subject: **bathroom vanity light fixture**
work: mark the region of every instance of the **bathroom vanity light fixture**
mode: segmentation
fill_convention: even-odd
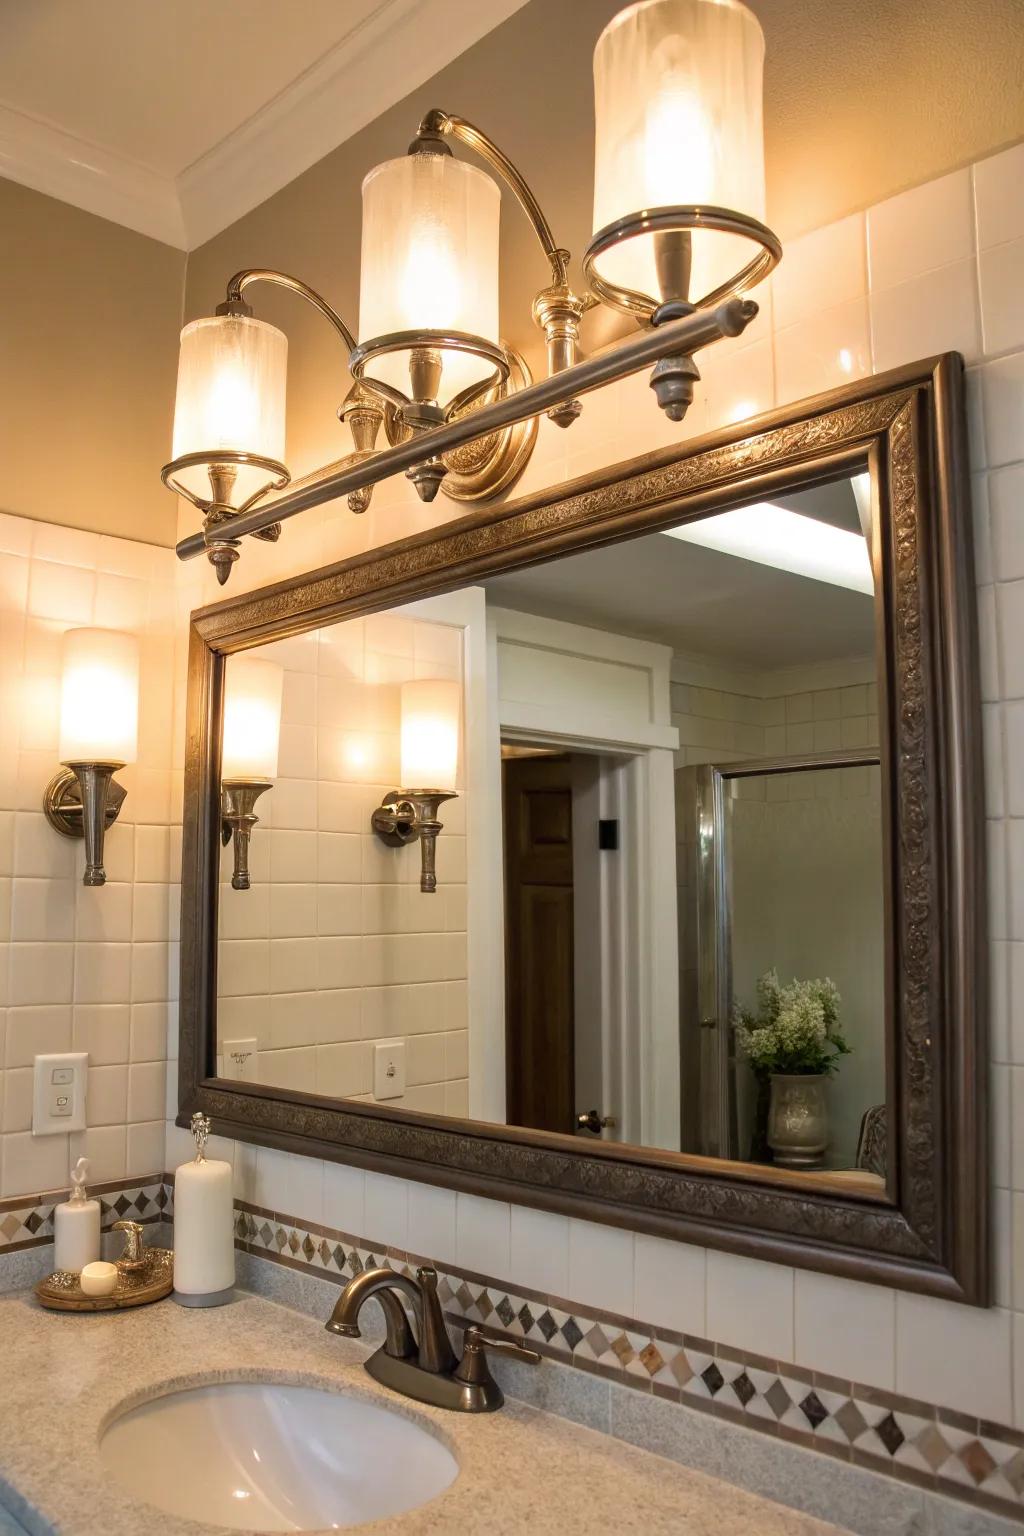
[[[277,775],[284,671],[277,663],[242,655],[229,657],[227,665],[222,739],[221,792],[222,841],[225,847],[233,842],[232,889],[250,890],[249,849],[251,834],[259,819],[253,811],[258,798],[271,787]]]
[[[85,886],[102,886],[106,879],[103,858],[106,829],[117,819],[127,793],[113,775],[136,758],[138,733],[139,641],[130,634],[104,629],[85,628],[68,630],[63,638],[59,747],[62,770],[48,783],[42,805],[48,823],[62,835],[85,839]]]
[[[683,419],[699,375],[692,356],[701,346],[742,332],[758,310],[741,296],[769,273],[781,257],[780,241],[763,223],[764,183],[761,111],[763,37],[757,20],[739,0],[640,0],[617,15],[600,35],[593,59],[597,127],[593,236],[583,256],[581,284],[569,279],[570,260],[521,172],[485,133],[461,117],[435,108],[423,117],[406,155],[382,163],[364,178],[359,343],[334,308],[306,283],[274,269],[250,268],[235,273],[214,316],[194,321],[183,330],[172,457],[161,478],[203,512],[204,529],[177,544],[182,560],[205,552],[224,582],[246,533],[275,541],[285,518],[345,494],[353,512],[366,510],[374,483],[403,470],[427,502],[441,489],[458,500],[492,498],[516,479],[530,458],[541,412],[564,428],[578,419],[583,394],[655,364],[651,382],[658,403],[675,422]],[[259,281],[284,286],[317,308],[340,336],[354,383],[337,414],[351,429],[355,451],[291,486],[284,458],[285,337],[255,317],[244,294]],[[499,186],[490,174],[452,154],[452,143],[473,151],[510,190],[533,228],[550,270],[531,307],[546,344],[547,378],[534,384],[524,360],[498,337]],[[579,326],[587,311],[600,303],[634,316],[645,332],[581,363]],[[382,426],[389,446],[375,448]]]
[[[407,788],[390,791],[370,818],[373,829],[388,847],[404,847],[419,839],[421,848],[420,892],[436,893],[436,842],[443,825],[438,819],[439,805],[455,797],[462,690],[457,682],[445,679],[407,681],[401,688],[401,778],[404,785],[431,785],[431,788]]]

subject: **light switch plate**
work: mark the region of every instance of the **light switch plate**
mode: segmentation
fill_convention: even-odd
[[[256,1037],[224,1041],[222,1047],[222,1075],[228,1079],[255,1082],[258,1077],[258,1043]]]
[[[88,1052],[42,1054],[34,1057],[32,1134],[38,1137],[86,1130],[86,1107]]]
[[[378,1042],[374,1049],[374,1097],[378,1100],[396,1099],[405,1095],[406,1083],[405,1042],[401,1040]]]

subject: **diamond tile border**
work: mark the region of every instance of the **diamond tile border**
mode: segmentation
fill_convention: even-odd
[[[146,1224],[164,1219],[170,1196],[170,1187],[163,1173],[156,1173],[142,1179],[113,1181],[90,1186],[89,1193],[100,1198],[102,1228],[107,1231],[119,1219],[134,1220]],[[69,1191],[60,1190],[0,1200],[0,1256],[45,1244],[53,1241],[53,1213],[55,1206],[68,1198]]]
[[[765,1433],[968,1504],[1024,1522],[1024,1432],[947,1409],[613,1314],[522,1288],[512,1290],[493,1277],[441,1267],[438,1290],[447,1316],[455,1325],[481,1324],[494,1334],[524,1341],[551,1360],[739,1425]],[[235,1246],[251,1255],[343,1285],[366,1268],[384,1264],[408,1273],[430,1258],[370,1243],[367,1239],[236,1200]],[[97,1186],[106,1230],[119,1218],[151,1222],[172,1219],[174,1182],[170,1175],[155,1176]],[[53,1207],[65,1196],[63,1191],[0,1202],[0,1255],[51,1242]]]

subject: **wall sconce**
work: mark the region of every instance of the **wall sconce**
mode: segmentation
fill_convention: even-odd
[[[43,811],[50,825],[64,836],[85,838],[85,886],[100,886],[106,882],[103,857],[105,831],[117,818],[127,792],[113,777],[117,770],[136,760],[137,749],[139,674],[139,642],[133,635],[104,629],[74,629],[66,632],[63,641],[59,749],[63,770],[48,783],[43,800]]]
[[[277,774],[284,670],[276,663],[244,656],[231,656],[227,662],[222,740],[221,790],[222,841],[224,846],[233,841],[232,889],[249,890],[251,885],[248,860],[251,832],[260,819],[253,813],[256,800],[271,786]]]
[[[405,785],[432,785],[432,788],[407,788],[390,791],[371,817],[372,828],[387,846],[404,847],[419,838],[421,849],[421,893],[436,892],[436,842],[443,825],[436,817],[441,803],[457,797],[455,792],[461,707],[461,687],[456,681],[437,679],[406,682],[401,688],[401,778]]]
[[[374,484],[403,469],[425,501],[440,489],[458,500],[493,499],[520,474],[531,456],[540,412],[566,428],[581,414],[580,395],[654,364],[651,382],[658,404],[674,422],[684,418],[699,374],[692,356],[699,347],[742,332],[758,310],[741,296],[767,275],[782,257],[779,239],[765,226],[762,115],[763,34],[753,13],[737,0],[645,0],[627,7],[604,28],[594,54],[596,127],[594,234],[584,255],[582,284],[569,280],[569,258],[520,170],[480,128],[436,108],[423,116],[407,155],[379,164],[364,178],[359,343],[326,299],[298,279],[271,269],[245,269],[232,276],[216,316],[184,328],[173,462],[162,471],[165,484],[189,497],[204,513],[204,531],[178,543],[182,560],[205,551],[225,581],[245,533],[276,539],[282,519],[345,494],[353,511],[365,511]],[[286,287],[317,308],[342,338],[355,385],[337,414],[351,426],[355,451],[258,508],[255,503],[287,483],[282,431],[272,431],[262,392],[283,405],[284,337],[253,319],[243,291],[261,280]],[[510,190],[533,229],[548,266],[548,279],[535,296],[531,316],[545,336],[548,378],[535,385],[523,360],[498,337],[499,187],[491,174],[452,156],[453,142],[473,151]],[[588,309],[601,304],[632,314],[648,333],[580,362],[580,324]],[[390,447],[374,448],[382,425]]]

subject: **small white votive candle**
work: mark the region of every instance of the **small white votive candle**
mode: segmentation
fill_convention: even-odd
[[[118,1271],[115,1264],[103,1261],[94,1261],[85,1265],[80,1274],[80,1288],[86,1296],[100,1297],[110,1296],[117,1286]]]

